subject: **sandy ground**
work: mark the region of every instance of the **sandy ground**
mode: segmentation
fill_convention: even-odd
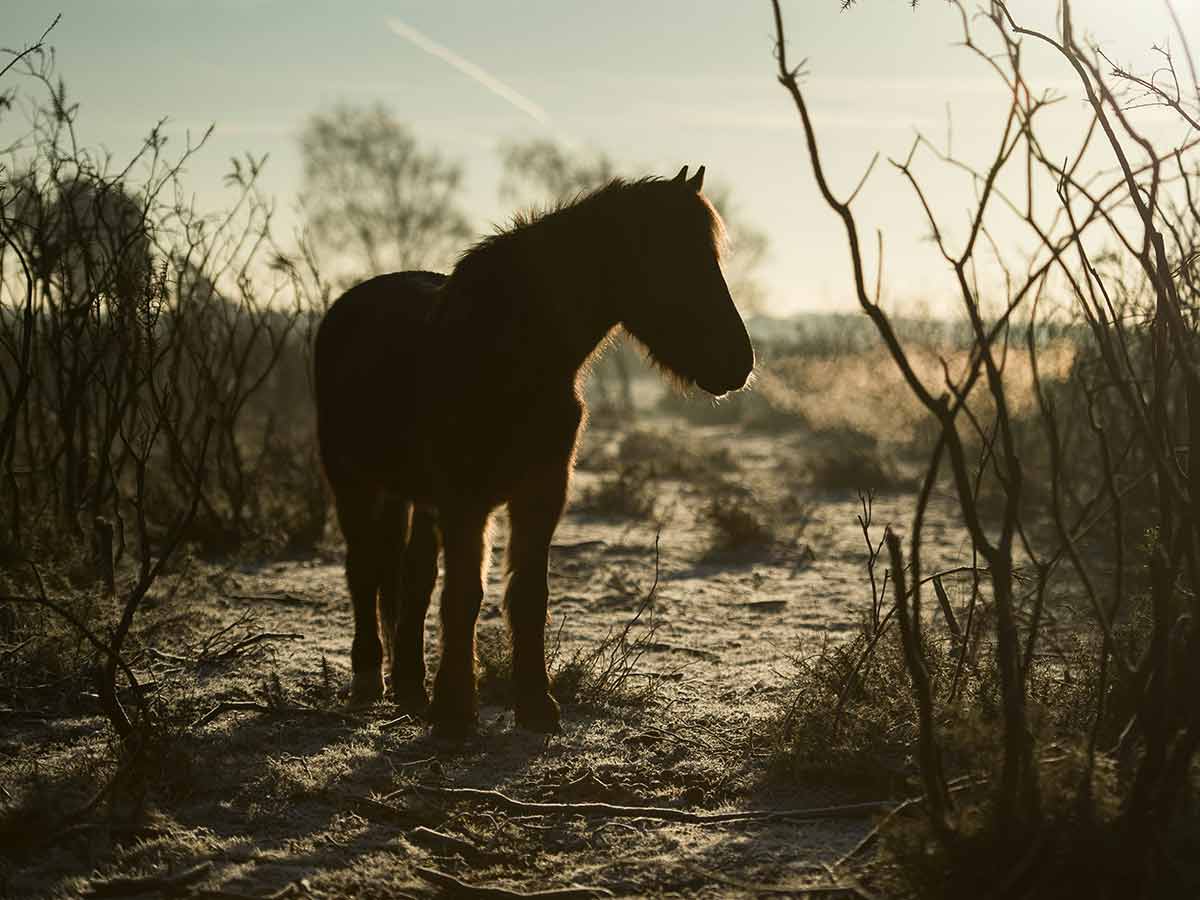
[[[550,640],[560,666],[620,631],[655,589],[631,635],[641,650],[626,681],[638,698],[625,704],[564,704],[563,733],[548,738],[515,729],[512,713],[485,690],[479,737],[463,745],[441,743],[386,703],[346,716],[337,695],[349,681],[350,611],[337,552],[308,560],[219,567],[197,563],[162,586],[145,612],[139,668],[187,719],[167,755],[165,776],[128,829],[81,828],[52,847],[0,862],[0,895],[74,897],[91,889],[124,895],[111,878],[177,874],[210,862],[189,884],[196,896],[265,896],[282,889],[294,895],[380,897],[433,896],[439,893],[418,868],[434,869],[472,883],[529,892],[582,884],[623,896],[753,896],[763,888],[829,883],[820,865],[836,861],[869,831],[870,817],[814,821],[672,822],[645,816],[507,809],[490,800],[444,796],[418,787],[494,789],[520,801],[650,806],[705,813],[814,807],[862,799],[778,773],[762,727],[788,702],[793,657],[854,630],[869,602],[856,495],[804,486],[805,435],[747,437],[731,428],[687,428],[690,447],[736,451],[724,481],[748,490],[772,511],[773,543],[750,551],[713,554],[711,530],[700,517],[712,488],[695,478],[661,478],[654,483],[655,515],[633,518],[570,509],[558,530],[552,555]],[[12,808],[35,791],[68,781],[96,785],[105,772],[105,723],[76,709],[56,713],[7,712],[0,744],[0,800]],[[936,499],[926,533],[926,567],[963,563],[963,540],[943,499]],[[578,500],[603,484],[621,435],[594,426],[573,490]],[[489,594],[480,623],[485,648],[502,646],[501,569],[505,532],[502,516],[496,527]],[[913,495],[903,489],[876,498],[875,523],[907,527]],[[204,641],[228,627],[211,649],[267,632],[282,635],[246,645],[224,660],[199,662]],[[270,709],[223,712],[204,724],[192,724],[221,700],[254,700]],[[429,652],[436,654],[436,602],[427,629]],[[678,437],[683,425],[658,423],[659,433]]]

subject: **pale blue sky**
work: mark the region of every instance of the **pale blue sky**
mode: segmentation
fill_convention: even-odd
[[[852,308],[842,231],[816,197],[791,101],[775,81],[770,3],[713,0],[571,3],[554,0],[368,0],[343,4],[253,0],[89,0],[48,5],[42,0],[7,0],[0,45],[19,46],[37,37],[59,8],[64,17],[49,39],[58,51],[58,69],[82,107],[79,130],[84,140],[126,155],[159,117],[169,116],[174,145],[215,122],[215,135],[187,173],[202,206],[222,203],[220,178],[231,155],[270,153],[265,185],[279,200],[282,227],[291,228],[300,173],[295,138],[307,114],[335,101],[385,102],[422,140],[466,165],[465,205],[482,233],[511,212],[498,197],[497,145],[515,139],[558,136],[608,152],[628,171],[673,174],[681,164],[706,163],[711,176],[728,184],[743,215],[769,233],[772,251],[764,275],[776,311]],[[838,0],[784,0],[792,56],[809,58],[808,93],[832,175],[848,191],[874,151],[903,156],[916,126],[943,139],[949,105],[956,151],[981,161],[999,132],[1004,99],[999,83],[968,53],[949,45],[958,37],[958,15],[938,0],[926,0],[914,14],[904,0],[862,0],[852,12],[840,13]],[[883,166],[860,198],[858,209],[869,235],[879,225],[888,234],[888,295],[895,303],[934,302],[947,286],[936,260],[919,238],[924,226],[900,177]],[[1157,0],[1078,0],[1074,14],[1118,59],[1149,65],[1149,44],[1172,38],[1165,5]],[[398,19],[487,72],[547,111],[544,124],[386,27],[388,18]],[[1046,137],[1067,147],[1081,116],[1078,90],[1050,51],[1030,46],[1028,60],[1037,84],[1060,87],[1069,96]],[[932,191],[957,221],[965,207],[964,184],[928,168]],[[1053,0],[1012,0],[1013,14],[1032,24],[1053,28]],[[1200,45],[1200,0],[1177,0],[1176,7]],[[11,112],[0,126],[0,137],[11,136],[16,123]]]

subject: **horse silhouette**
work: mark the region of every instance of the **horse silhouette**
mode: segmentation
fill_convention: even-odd
[[[632,334],[666,373],[715,395],[741,389],[753,371],[754,351],[721,272],[722,220],[702,193],[703,165],[689,180],[686,167],[673,179],[618,180],[555,210],[524,218],[465,252],[449,276],[415,270],[378,276],[351,288],[332,305],[320,325],[314,350],[320,453],[347,546],[346,574],[354,609],[351,704],[366,704],[383,696],[385,654],[394,702],[427,716],[439,734],[467,734],[477,723],[475,628],[484,593],[491,513],[507,503],[511,524],[504,603],[511,635],[515,714],[518,724],[537,731],[557,731],[560,710],[550,691],[545,662],[548,551],[565,503],[585,410],[580,387],[590,359],[619,324]],[[425,687],[424,620],[437,576],[439,544],[445,557],[441,609],[441,657],[430,702]]]

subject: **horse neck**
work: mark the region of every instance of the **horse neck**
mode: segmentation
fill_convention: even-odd
[[[560,377],[573,379],[619,320],[611,272],[620,270],[619,263],[583,235],[561,225],[555,228],[531,227],[506,237],[510,244],[495,248],[468,277],[468,290],[479,295],[474,301],[481,304],[502,303],[513,320],[512,329],[500,328],[491,336],[493,348],[525,373],[512,372],[513,377],[524,374],[531,383]]]

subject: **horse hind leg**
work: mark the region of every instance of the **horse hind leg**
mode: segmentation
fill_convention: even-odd
[[[426,691],[425,634],[425,619],[436,580],[439,543],[436,515],[432,510],[418,506],[412,512],[410,534],[400,570],[398,608],[391,637],[390,684],[393,700],[405,710],[422,714],[427,710],[429,699]]]
[[[403,564],[409,540],[411,526],[412,504],[401,498],[390,496],[383,499],[377,519],[376,531],[379,548],[380,583],[378,595],[379,630],[383,649],[383,665],[385,676],[385,684],[394,667],[396,655],[395,639],[402,602],[403,588]]]
[[[384,579],[385,548],[376,516],[378,497],[369,491],[337,491],[335,486],[338,517],[346,543],[346,575],[354,612],[354,635],[351,652],[353,675],[350,700],[352,706],[366,705],[382,697],[384,687],[381,669],[383,650],[379,632],[378,607],[379,591]]]

